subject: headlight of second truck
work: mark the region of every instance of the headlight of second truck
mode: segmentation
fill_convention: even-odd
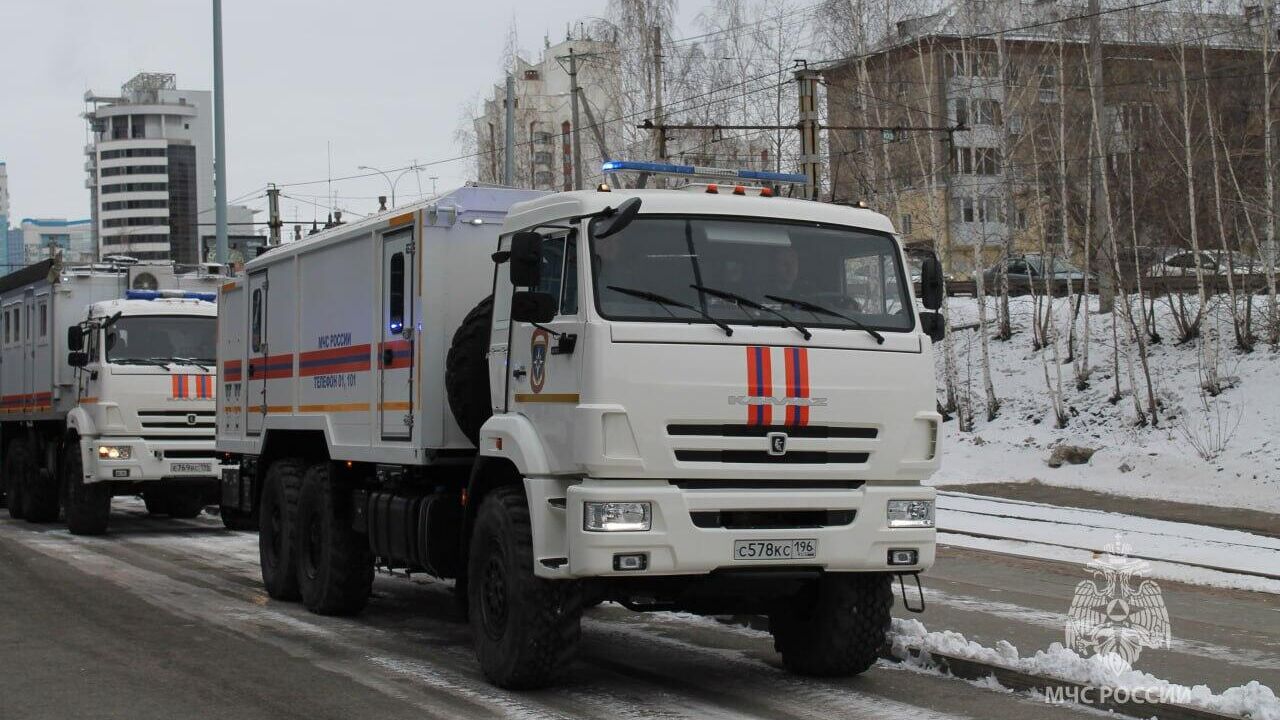
[[[97,449],[99,460],[127,460],[131,458],[131,447],[124,446],[100,445]]]

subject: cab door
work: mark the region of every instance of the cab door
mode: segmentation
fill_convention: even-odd
[[[579,392],[582,366],[584,320],[581,313],[579,251],[576,232],[560,232],[544,236],[540,285],[533,290],[550,294],[557,299],[558,311],[554,319],[538,328],[527,322],[510,322],[507,409],[530,417],[546,448],[552,472],[573,472],[573,413],[581,400]]]
[[[266,380],[268,375],[266,361],[268,355],[267,332],[267,303],[269,288],[267,272],[261,271],[248,276],[248,344],[248,352],[244,399],[246,418],[246,432],[250,435],[261,434],[267,410]]]
[[[382,259],[382,311],[381,334],[378,356],[380,433],[383,440],[407,440],[411,438],[414,421],[413,392],[415,355],[414,350],[415,333],[414,298],[415,279],[414,266],[415,248],[412,227],[384,236]]]

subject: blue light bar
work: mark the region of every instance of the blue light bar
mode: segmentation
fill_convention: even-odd
[[[601,172],[608,173],[624,171],[641,172],[659,175],[670,175],[688,177],[752,180],[771,183],[798,185],[808,184],[809,180],[808,176],[803,174],[760,171],[744,169],[732,169],[638,161],[623,161],[616,160],[603,163]]]
[[[217,297],[215,293],[205,293],[190,291],[166,291],[144,290],[126,290],[126,299],[135,300],[152,300],[166,298],[192,299],[210,302],[216,302]]]

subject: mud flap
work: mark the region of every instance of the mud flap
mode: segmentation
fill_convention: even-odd
[[[914,613],[923,613],[925,609],[925,602],[922,587],[919,580],[918,573],[898,573],[898,577],[903,604],[903,607],[908,611]],[[916,584],[919,603],[914,607],[909,601],[903,577],[907,575],[911,576]]]

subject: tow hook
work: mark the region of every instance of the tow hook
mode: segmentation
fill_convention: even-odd
[[[899,582],[903,605],[906,610],[913,613],[923,613],[925,609],[925,602],[922,587],[919,580],[918,572],[900,573],[897,575]],[[905,586],[904,576],[908,576],[912,577],[917,587],[918,601],[918,606],[913,606],[910,604]]]

